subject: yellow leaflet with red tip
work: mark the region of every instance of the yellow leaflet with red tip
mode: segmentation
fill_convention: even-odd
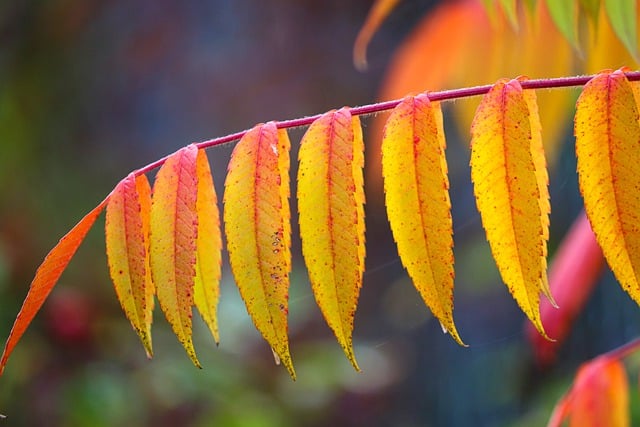
[[[543,225],[539,181],[532,152],[530,112],[518,80],[502,80],[497,82],[483,98],[478,108],[472,124],[471,173],[477,205],[492,253],[504,282],[521,308],[541,333],[546,336],[539,315],[539,295],[547,276],[542,259],[545,255],[546,235]]]
[[[106,210],[105,234],[106,240],[106,250],[111,278],[114,284],[117,296],[126,315],[140,339],[149,357],[153,354],[152,349],[151,330],[154,290],[149,264],[149,238],[151,195],[150,185],[145,175],[137,177],[132,173],[116,186],[109,199]]]
[[[198,228],[198,220],[196,211],[197,191],[197,172],[196,167],[197,147],[192,144],[169,156],[158,172],[154,184],[151,211],[150,234],[150,265],[159,303],[174,332],[195,365],[200,367],[192,342],[192,307],[194,303],[194,288],[196,272],[196,244]]]
[[[593,78],[584,88],[577,102],[575,121],[576,149],[578,176],[586,212],[597,240],[609,265],[624,289],[636,302],[640,304],[640,288],[638,279],[640,272],[640,161],[640,126],[638,122],[638,110],[631,85],[621,71],[602,73]]]
[[[208,326],[217,343],[219,342],[219,338],[217,318],[217,308],[220,294],[219,285],[221,274],[221,256],[222,244],[220,226],[219,212],[215,190],[209,164],[205,150],[198,150],[196,163],[197,185],[197,196],[196,207],[198,222],[195,284],[194,289],[194,301],[198,310]]]
[[[388,217],[401,260],[426,304],[443,326],[459,344],[463,344],[456,329],[453,319],[453,288],[454,284],[453,229],[445,153],[446,145],[439,104],[432,104],[425,94],[414,97],[407,97],[394,109],[384,128],[382,144],[382,168]]]
[[[300,231],[303,255],[308,269],[313,292],[317,302],[326,320],[353,366],[358,370],[353,350],[352,339],[353,323],[364,270],[365,247],[364,243],[364,193],[363,184],[364,146],[359,118],[352,116],[347,108],[326,113],[311,125],[302,139],[299,154],[298,187],[298,200]]]
[[[625,427],[630,426],[629,405],[629,396],[627,376],[622,362],[618,359],[602,356],[585,363],[580,367],[570,391],[558,402],[546,427],[559,427],[563,425],[563,421],[569,419],[569,427],[594,427],[598,426],[617,427]]]
[[[286,131],[278,131],[273,121],[255,127],[246,134],[235,147],[232,154],[225,183],[224,204],[224,219],[230,263],[238,288],[255,325],[294,380],[295,374],[289,349],[287,316],[288,310],[289,274],[291,269],[289,187],[289,155],[290,143]]]
[[[99,215],[107,204],[108,197],[81,219],[58,243],[48,254],[38,269],[8,337],[0,361],[0,376],[4,370],[6,363],[14,348],[37,313],[62,274],[81,243]]]

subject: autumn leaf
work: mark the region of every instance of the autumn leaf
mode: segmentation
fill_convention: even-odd
[[[628,405],[629,399],[628,382],[623,364],[616,358],[601,356],[582,365],[578,371],[574,383],[569,391],[558,403],[555,408],[547,427],[560,427],[564,421],[568,419],[570,427],[595,427],[599,426],[618,427],[626,427],[630,425],[630,421]]]
[[[428,96],[423,94],[415,97],[407,97],[394,109],[385,126],[382,144],[382,166],[387,212],[400,257],[421,296],[434,315],[458,343],[462,344],[453,320],[453,288],[454,284],[453,255],[453,229],[445,153],[445,140],[440,105],[430,103]]]
[[[477,205],[492,253],[504,282],[522,309],[541,333],[546,336],[539,314],[539,293],[544,290],[546,264],[542,259],[546,254],[545,244],[548,233],[541,209],[540,175],[536,174],[536,162],[533,155],[531,121],[529,108],[518,80],[501,80],[495,84],[483,98],[479,106],[471,128],[471,173]]]
[[[198,189],[196,160],[198,149],[192,144],[169,156],[158,172],[154,184],[151,210],[150,233],[150,263],[153,281],[156,287],[158,302],[177,337],[196,366],[200,367],[192,342],[192,308],[194,304],[194,289],[196,273],[198,219],[196,210]]]
[[[302,139],[299,154],[298,185],[298,205],[303,254],[316,300],[327,322],[354,368],[359,370],[353,351],[352,336],[353,324],[364,268],[365,248],[364,243],[364,194],[362,168],[364,161],[362,133],[358,117],[352,117],[348,108],[325,113],[310,126]]]
[[[62,274],[95,221],[107,204],[108,197],[97,206],[78,222],[58,243],[48,254],[37,270],[26,297],[13,325],[5,345],[0,362],[0,375],[1,375],[14,348],[37,313]]]
[[[219,284],[221,279],[222,249],[222,242],[220,226],[220,218],[215,190],[208,159],[205,151],[202,149],[198,151],[196,162],[197,186],[197,196],[196,207],[198,222],[196,264],[196,272],[194,290],[194,303],[210,330],[216,342],[219,343],[219,336],[217,318],[217,308],[220,296]]]
[[[636,302],[640,304],[640,287],[638,281],[640,270],[640,191],[640,152],[637,147],[640,140],[640,126],[638,122],[638,110],[631,85],[621,71],[600,73],[587,83],[577,102],[575,124],[577,166],[580,189],[584,200],[585,210],[599,244],[610,267],[623,288]]]
[[[106,210],[105,234],[106,240],[106,250],[111,278],[114,284],[117,296],[127,317],[141,340],[148,357],[152,357],[151,325],[155,291],[151,277],[149,262],[149,246],[151,191],[149,183],[145,175],[136,176],[132,172],[116,186],[109,199]]]
[[[244,135],[233,151],[229,165],[225,184],[224,203],[224,219],[230,263],[237,284],[248,311],[257,328],[272,348],[277,357],[285,366],[294,380],[295,374],[289,350],[287,317],[288,313],[289,274],[291,269],[289,189],[289,154],[290,144],[286,131],[278,131],[273,121],[263,125],[258,125]]]

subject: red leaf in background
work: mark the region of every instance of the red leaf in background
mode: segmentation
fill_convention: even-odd
[[[545,367],[554,363],[558,349],[570,331],[576,317],[581,311],[592,292],[604,266],[604,257],[592,231],[586,215],[583,211],[574,222],[570,230],[563,240],[555,255],[549,271],[549,280],[551,291],[559,308],[555,309],[549,301],[543,300],[540,306],[541,319],[549,336],[556,341],[549,341],[539,334],[529,321],[525,327],[528,338],[534,350],[536,361],[540,366]]]

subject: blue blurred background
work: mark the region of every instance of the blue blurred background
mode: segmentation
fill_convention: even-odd
[[[443,334],[413,288],[400,263],[390,235],[383,206],[372,203],[367,206],[367,269],[355,326],[355,348],[363,373],[354,373],[316,308],[300,255],[299,239],[294,235],[290,315],[291,348],[299,380],[293,383],[282,367],[275,366],[269,348],[254,329],[225,264],[220,311],[221,344],[218,348],[199,318],[195,323],[195,344],[204,370],[194,369],[158,309],[154,325],[155,358],[149,361],[118,304],[108,274],[100,219],[14,353],[0,382],[0,425],[25,426],[313,426],[336,425],[401,426],[537,426],[545,423],[555,402],[568,387],[575,367],[582,361],[623,343],[640,332],[640,312],[607,272],[561,353],[559,365],[543,373],[536,368],[523,331],[524,317],[501,282],[486,244],[473,198],[468,170],[467,136],[447,128],[456,244],[456,321],[468,348],[461,348]],[[367,73],[356,72],[351,61],[352,44],[372,1],[309,0],[238,1],[10,0],[0,2],[0,336],[6,337],[35,271],[47,251],[126,174],[189,143],[235,132],[265,121],[301,117],[340,107],[373,102],[393,49],[434,2],[404,0],[373,40]],[[581,208],[569,129],[566,147],[551,173],[552,223],[551,253]],[[209,149],[219,197],[232,145]],[[290,131],[295,150],[303,129]]]

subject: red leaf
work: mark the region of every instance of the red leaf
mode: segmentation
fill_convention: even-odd
[[[0,363],[0,375],[2,374],[8,359],[14,348],[41,307],[56,283],[97,218],[105,207],[109,197],[107,197],[70,230],[48,254],[38,269],[6,342]]]

